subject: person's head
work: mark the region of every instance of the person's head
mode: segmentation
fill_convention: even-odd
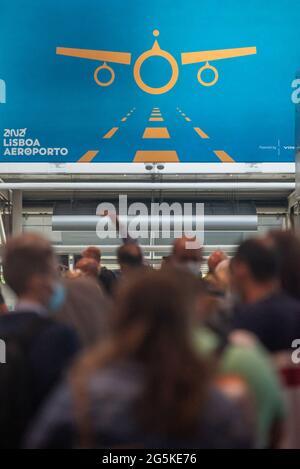
[[[258,289],[262,292],[271,290],[278,286],[279,268],[278,256],[276,250],[261,239],[248,239],[239,246],[231,262],[230,267],[232,283],[232,287],[240,294],[243,299],[246,299]]]
[[[144,384],[135,409],[136,416],[145,429],[156,432],[175,434],[181,434],[189,431],[197,425],[200,410],[207,387],[208,377],[207,368],[194,350],[193,341],[193,321],[196,313],[198,292],[197,281],[193,275],[172,269],[155,271],[144,271],[139,275],[129,278],[120,285],[116,295],[116,301],[112,317],[112,341],[109,346],[91,351],[78,365],[74,370],[78,396],[82,394],[82,384],[87,382],[89,373],[105,366],[110,362],[129,361],[137,364],[141,367],[144,378]]]
[[[98,266],[100,266],[101,260],[101,251],[98,247],[94,246],[89,246],[81,253],[82,258],[85,258],[92,259],[97,262]]]
[[[105,338],[108,333],[108,320],[111,307],[110,303],[99,286],[86,275],[81,277],[65,279],[64,283],[66,294],[65,302],[55,315],[55,319],[71,327],[76,331],[83,346],[89,346],[93,344],[98,340]]]
[[[62,299],[62,292],[58,280],[57,260],[50,243],[43,237],[37,234],[24,234],[17,237],[10,238],[5,245],[3,256],[3,269],[4,277],[8,285],[20,299],[36,302],[50,309],[54,309]]]
[[[219,290],[226,292],[230,289],[230,260],[227,258],[217,264],[214,274],[215,274],[216,285]]]
[[[79,259],[75,266],[75,269],[80,271],[84,276],[87,276],[92,278],[98,281],[99,265],[95,259],[82,257],[83,258]]]
[[[209,270],[210,273],[214,273],[216,268],[220,262],[221,262],[227,259],[227,256],[225,252],[221,250],[215,250],[215,251],[211,253],[207,261]]]
[[[143,254],[141,249],[139,245],[135,243],[127,243],[120,246],[117,251],[117,258],[120,268],[122,272],[134,270],[138,268],[141,268],[144,264]]]
[[[283,290],[295,298],[300,299],[300,240],[295,234],[290,231],[283,231],[275,230],[268,233],[266,239],[277,251],[279,256],[280,272],[280,281]]]
[[[191,239],[184,236],[181,238],[177,238],[174,243],[172,253],[172,261],[173,265],[179,268],[197,275],[200,271],[200,267],[203,259],[202,253],[203,253],[202,247],[199,245],[195,239]]]

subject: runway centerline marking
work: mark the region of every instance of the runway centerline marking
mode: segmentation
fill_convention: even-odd
[[[92,150],[87,152],[77,161],[80,163],[86,163],[91,161],[99,152],[99,151]]]
[[[150,116],[149,121],[163,121],[165,120],[161,117],[151,117]]]
[[[216,150],[215,152],[214,150],[215,155],[223,162],[234,162],[233,158],[232,158],[224,151],[220,150]]]
[[[161,150],[151,151],[138,150],[135,155],[134,160],[134,162],[179,162],[179,159],[176,151],[172,150]]]
[[[152,138],[157,139],[155,138],[164,139],[169,139],[170,137],[168,130],[166,127],[147,127],[144,132],[143,137],[144,138]]]
[[[203,131],[203,130],[198,127],[194,127],[195,132],[203,139],[209,139],[209,136],[204,132]]]
[[[106,133],[103,137],[103,139],[107,139],[112,138],[114,134],[118,131],[119,128],[117,127],[113,127],[111,130]]]

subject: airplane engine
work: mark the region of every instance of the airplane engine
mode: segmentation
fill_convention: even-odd
[[[197,76],[198,80],[200,84],[207,87],[214,86],[217,82],[219,78],[219,75],[218,70],[207,62],[206,63],[206,64],[199,69]],[[204,81],[202,77],[202,73],[206,70],[210,70],[213,72],[214,76],[214,78],[210,81]]]
[[[104,63],[97,68],[96,69],[94,73],[94,79],[97,84],[104,87],[111,85],[114,81],[115,77],[115,73],[113,69],[104,62]],[[101,72],[101,70],[107,70],[110,72],[110,76],[111,75],[109,80],[105,82],[100,80],[99,77],[99,72]]]

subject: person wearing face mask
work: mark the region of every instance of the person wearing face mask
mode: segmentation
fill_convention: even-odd
[[[65,299],[64,287],[59,280],[55,255],[49,242],[38,234],[25,234],[8,240],[3,253],[3,270],[5,281],[17,296],[17,301],[14,311],[0,317],[0,338],[6,343],[6,363],[0,366],[0,448],[16,448],[20,447],[23,435],[27,429],[29,423],[50,391],[61,377],[64,371],[79,350],[79,339],[73,330],[55,321],[53,317],[55,311],[61,307]]]
[[[201,278],[202,275],[200,270],[201,264],[203,260],[203,251],[201,246],[193,239],[184,236],[181,238],[177,238],[174,243],[170,261],[173,266],[179,269],[187,271]]]

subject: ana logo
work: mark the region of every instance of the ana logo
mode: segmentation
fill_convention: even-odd
[[[5,104],[6,102],[6,84],[4,80],[2,79],[0,79],[0,104]]]
[[[292,97],[292,102],[295,104],[299,104],[300,102],[300,78],[296,78],[298,79],[293,80],[291,87],[296,89],[292,92],[292,94],[291,99]]]
[[[168,51],[162,50],[156,38],[151,49],[144,52],[136,59],[133,69],[133,76],[136,83],[140,89],[147,93],[157,95],[165,93],[171,90],[175,85],[179,76],[179,68],[176,59]],[[230,59],[238,57],[253,55],[257,53],[256,47],[245,47],[241,48],[190,52],[185,52],[181,53],[181,64],[184,65],[200,63],[205,63],[200,68],[197,75],[197,79],[202,86],[209,87],[213,86],[217,83],[219,76],[217,68],[212,65],[208,62],[225,59]],[[56,54],[61,55],[86,59],[104,62],[94,70],[94,80],[98,85],[103,87],[111,85],[114,81],[115,77],[115,73],[112,67],[106,63],[114,63],[126,65],[131,65],[132,54],[127,52],[115,52],[103,50],[93,50],[57,47]],[[141,68],[144,62],[151,57],[162,57],[170,64],[172,71],[171,77],[167,83],[160,87],[153,87],[148,85],[143,79],[141,75]],[[101,81],[99,75],[104,69],[110,73],[110,77],[108,81]],[[209,70],[213,76],[211,81],[205,81],[202,75],[205,70]],[[159,31],[154,29],[153,34],[157,38],[159,35]]]

